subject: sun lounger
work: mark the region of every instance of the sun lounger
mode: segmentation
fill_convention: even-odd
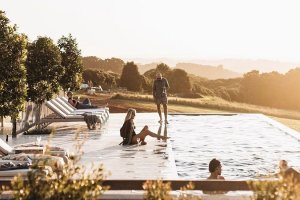
[[[57,170],[61,171],[66,163],[69,163],[62,157],[49,155],[39,154],[29,154],[21,153],[23,154],[18,154],[8,155],[1,158],[1,162],[16,162],[16,161],[20,162],[20,160],[24,159],[25,162],[29,162],[26,160],[30,160],[30,164],[38,166],[48,166],[52,168],[53,170]]]
[[[45,104],[47,107],[55,113],[55,115],[49,116],[41,119],[41,123],[52,122],[84,122],[84,116],[82,115],[68,115],[66,114],[56,106],[52,103],[49,101],[48,100]],[[103,123],[104,121],[101,117],[101,115],[96,115],[99,117],[100,123]],[[87,116],[88,115],[93,113],[86,112]]]
[[[68,105],[65,102],[58,98],[54,99],[49,101],[52,103],[63,112],[68,115],[83,115],[87,113],[91,113],[92,115],[96,115],[101,116],[104,121],[106,121],[108,117],[108,114],[105,108],[92,111],[94,110],[86,110],[82,111],[80,110],[70,111],[70,109],[68,109]]]
[[[65,97],[58,97],[58,99],[60,99],[67,105],[69,110],[72,112],[76,112],[87,111],[92,111],[103,110],[103,109],[107,112],[105,113],[109,113],[109,108],[105,106],[105,107],[96,108],[86,109],[77,109],[75,108],[69,103],[67,98]]]
[[[42,171],[38,172],[44,174],[45,174],[49,173],[53,171],[62,172],[64,167],[66,163],[62,157],[48,155],[38,154],[16,154],[12,155],[9,155],[5,156],[0,159],[0,177],[1,179],[6,178],[11,178],[17,175],[20,175],[26,177],[27,173],[34,170],[36,169],[30,169],[33,167],[42,167]],[[19,161],[23,159],[26,159],[23,161]]]
[[[52,168],[50,169],[57,170],[62,170],[64,165],[64,164],[68,163],[68,151],[58,147],[50,147],[46,145],[40,146],[33,144],[29,143],[20,145],[15,147],[10,146],[1,139],[0,140],[0,152],[2,156],[0,159],[0,178],[5,177],[11,177],[20,174],[25,176],[30,169],[20,169],[24,167],[27,168],[29,164],[35,164],[41,166],[48,166]],[[28,163],[27,167],[23,166],[17,166],[17,164],[24,164]],[[5,164],[9,164],[9,166],[1,167]],[[16,166],[10,166],[11,163]]]
[[[49,101],[64,113],[64,114],[69,115],[79,115],[83,116],[88,113],[88,114],[95,115],[101,118],[103,122],[106,118],[105,113],[104,111],[94,112],[87,112],[75,113],[77,112],[73,113],[71,112],[62,105],[57,101],[54,99]]]
[[[0,177],[3,181],[3,178],[9,178],[9,180],[13,177],[18,176],[16,175],[20,175],[20,176],[25,178],[26,177],[27,177],[28,172],[32,170],[30,169],[17,169],[15,170],[10,170],[0,171]]]
[[[65,157],[68,157],[68,150],[63,149],[59,147],[43,145],[36,145],[32,143],[30,143],[18,145],[14,147],[9,146],[8,144],[1,139],[0,140],[0,154],[3,156],[17,154],[21,153],[36,154],[44,154],[62,157],[65,159]]]

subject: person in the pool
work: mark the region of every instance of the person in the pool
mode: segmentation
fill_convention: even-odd
[[[209,180],[213,180],[211,181],[219,180],[221,181],[226,179],[222,176],[221,177],[222,170],[222,166],[220,161],[215,158],[211,160],[209,164],[209,168],[210,176],[206,179]],[[203,191],[204,194],[223,194],[227,193],[227,191]]]
[[[215,158],[211,160],[209,164],[209,168],[210,176],[206,179],[214,179],[225,180],[225,179],[222,175],[221,177],[222,170],[222,166],[220,161]]]
[[[288,162],[285,160],[280,160],[279,165],[279,173],[277,175],[278,177],[287,178],[291,178],[294,180],[292,181],[300,182],[300,172],[291,167],[288,166]]]
[[[142,145],[146,145],[145,139],[147,135],[160,139],[169,139],[170,137],[165,136],[161,136],[155,133],[150,131],[147,125],[142,129],[140,133],[136,134],[134,129],[135,129],[134,121],[136,113],[136,110],[131,108],[129,108],[126,115],[122,128],[120,130],[121,135],[123,138],[123,145],[138,144],[138,142],[141,142]]]

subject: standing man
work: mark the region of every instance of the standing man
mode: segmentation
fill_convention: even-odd
[[[154,100],[157,106],[157,110],[160,118],[159,123],[160,123],[164,122],[162,120],[161,107],[160,105],[162,104],[164,109],[165,123],[168,124],[167,117],[168,112],[167,107],[168,102],[167,95],[167,90],[169,87],[169,85],[167,79],[163,77],[161,73],[157,73],[156,75],[156,79],[153,84],[153,94]]]

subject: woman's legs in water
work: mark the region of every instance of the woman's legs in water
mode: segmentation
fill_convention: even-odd
[[[144,141],[146,137],[146,136],[150,135],[148,136],[154,137],[160,139],[167,139],[170,137],[161,136],[155,133],[150,131],[148,128],[148,126],[145,126],[141,131],[141,132],[133,137],[131,143],[133,144],[137,144],[138,142],[137,143],[137,138],[140,138],[140,142],[141,141],[145,143]]]

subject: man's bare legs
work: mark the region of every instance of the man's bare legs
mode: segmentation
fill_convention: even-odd
[[[150,131],[148,128],[148,126],[145,126],[140,133],[136,135],[132,138],[132,142],[133,144],[137,144],[137,138],[140,138],[140,141],[142,141],[142,144],[146,144],[144,140],[145,140],[146,136],[148,136],[148,135],[152,137],[154,137],[160,139],[167,139],[171,137],[161,136],[155,133]]]
[[[164,112],[165,119],[165,123],[168,124],[167,115],[168,115],[168,111],[167,104],[163,104]]]
[[[163,104],[164,114],[165,119],[165,123],[168,124],[167,115],[168,117],[168,111],[167,104]],[[157,110],[160,118],[159,123],[162,123],[162,117],[161,108],[160,104],[157,104]]]
[[[159,123],[162,123],[162,117],[161,108],[160,104],[157,104],[157,111],[159,115],[160,121],[159,119]]]

